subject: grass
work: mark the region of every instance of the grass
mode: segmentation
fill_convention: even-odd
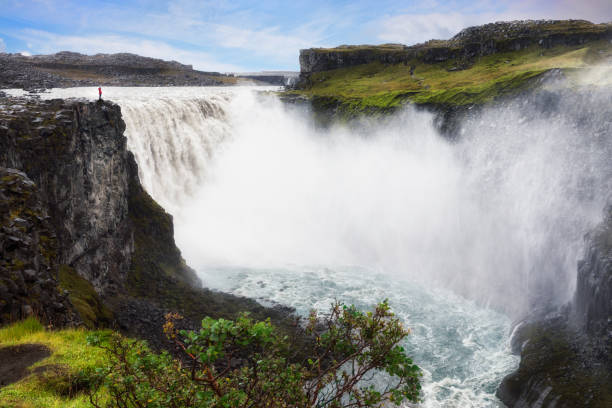
[[[52,355],[36,363],[30,368],[31,372],[37,368],[38,373],[33,373],[22,380],[4,387],[0,388],[0,408],[74,408],[89,407],[88,397],[83,392],[71,394],[68,390],[79,378],[79,373],[83,370],[101,365],[104,361],[104,353],[102,349],[87,345],[86,337],[94,332],[105,336],[109,331],[100,331],[96,332],[83,329],[66,329],[58,331],[47,331],[35,318],[30,318],[0,329],[0,347],[12,346],[22,344],[35,343],[45,345],[52,351]],[[41,367],[47,368],[44,372]]]
[[[424,105],[430,104],[452,106],[461,106],[485,103],[520,90],[529,85],[530,81],[551,69],[558,68],[576,71],[612,57],[612,47],[608,41],[597,41],[581,46],[563,46],[546,49],[535,46],[519,51],[494,54],[477,59],[471,66],[465,67],[463,61],[451,60],[434,64],[428,64],[415,59],[407,64],[383,64],[378,62],[314,73],[310,76],[310,85],[304,89],[288,92],[306,96],[314,99],[321,98],[347,112],[382,111],[395,108],[408,102]]]

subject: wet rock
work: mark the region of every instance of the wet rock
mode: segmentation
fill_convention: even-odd
[[[508,407],[612,407],[612,206],[608,206],[604,213],[604,221],[586,236],[585,254],[578,266],[577,287],[573,301],[556,316],[535,316],[518,328],[512,340],[513,350],[521,355],[521,361],[518,370],[505,378],[496,393]]]

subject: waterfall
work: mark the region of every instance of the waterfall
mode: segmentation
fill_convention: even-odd
[[[223,93],[206,98],[198,97],[183,99],[164,97],[146,100],[125,100],[121,105],[125,123],[129,150],[133,152],[139,167],[139,176],[144,186],[167,210],[174,212],[186,198],[194,195],[201,186],[207,174],[207,164],[212,158],[219,145],[231,135],[225,112],[229,96]]]
[[[532,101],[520,100],[483,111],[464,122],[460,141],[447,141],[436,132],[431,114],[408,108],[390,120],[366,123],[358,130],[341,127],[317,131],[305,114],[287,109],[271,98],[264,102],[245,94],[233,100],[228,117],[233,135],[208,172],[210,178],[177,216],[177,238],[189,261],[201,270],[214,266],[276,267],[290,265],[357,265],[379,270],[391,278],[408,277],[447,287],[484,304],[491,304],[518,316],[533,305],[534,300],[562,303],[571,297],[583,235],[599,220],[606,196],[612,189],[610,128],[608,95],[550,95],[555,107],[536,98]]]
[[[275,96],[244,88],[109,88],[104,94],[122,106],[129,148],[134,152],[144,186],[174,216],[176,241],[189,265],[195,268],[208,286],[255,298],[265,303],[287,304],[304,314],[312,307],[324,310],[334,298],[366,308],[387,297],[396,313],[413,330],[404,345],[424,372],[424,407],[488,407],[500,404],[493,393],[503,377],[516,368],[517,358],[510,354],[508,343],[510,320],[541,304],[561,305],[571,297],[583,235],[599,221],[606,198],[612,191],[612,94],[594,89],[565,90],[551,85],[546,90],[470,114],[463,120],[457,140],[448,140],[437,133],[433,115],[409,106],[391,117],[366,121],[357,126],[316,127],[309,112],[282,104]],[[83,96],[89,89],[54,90],[52,96]]]
[[[431,114],[408,107],[391,118],[363,122],[359,128],[339,126],[329,129],[315,128],[309,113],[282,105],[273,95],[264,95],[250,88],[108,88],[104,94],[121,104],[129,147],[135,154],[143,184],[156,200],[175,216],[176,238],[188,262],[204,274],[212,267],[283,267],[287,265],[356,265],[379,271],[393,279],[404,277],[446,287],[483,304],[491,304],[517,316],[532,306],[533,299],[562,303],[571,297],[583,236],[599,219],[607,196],[612,191],[611,94],[605,91],[556,89],[553,85],[547,90],[475,113],[464,120],[458,141],[450,141],[437,134]]]

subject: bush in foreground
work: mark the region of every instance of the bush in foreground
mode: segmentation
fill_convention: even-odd
[[[404,401],[418,402],[420,390],[420,370],[405,353],[399,342],[410,333],[393,314],[386,301],[377,305],[374,311],[365,313],[337,302],[323,318],[312,312],[305,333],[313,337],[312,348],[306,361],[300,361],[288,337],[281,334],[269,321],[256,322],[244,314],[234,321],[205,318],[199,331],[176,331],[173,321],[180,316],[170,314],[164,329],[184,355],[186,364],[174,359],[166,352],[159,354],[151,352],[144,343],[113,335],[110,339],[90,338],[91,343],[107,349],[109,364],[90,373],[93,386],[90,396],[93,406],[129,408],[136,407],[158,408],[165,407],[297,407],[382,407],[389,402],[399,404]],[[96,399],[97,391],[103,387],[108,390],[110,398],[103,402]]]

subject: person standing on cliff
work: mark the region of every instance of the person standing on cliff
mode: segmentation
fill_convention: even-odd
[[[99,99],[101,102],[102,96],[102,91],[101,87],[98,88],[99,95]]]

